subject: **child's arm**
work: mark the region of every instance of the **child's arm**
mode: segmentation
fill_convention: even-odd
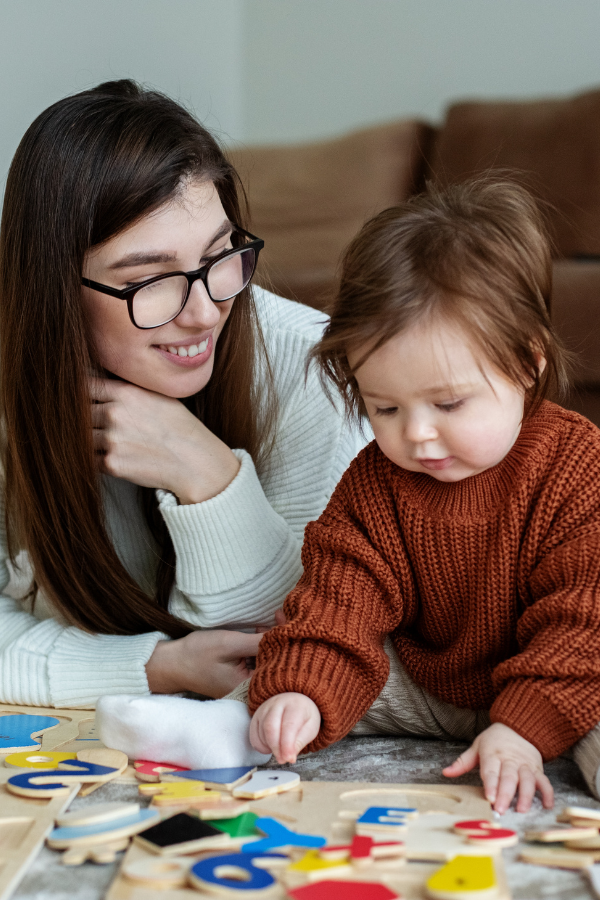
[[[518,789],[519,796],[516,808],[519,813],[529,811],[535,792],[540,791],[544,808],[551,808],[554,802],[553,789],[548,778],[544,773],[542,756],[535,746],[509,727],[496,722],[479,735],[470,747],[449,766],[442,771],[446,777],[456,777],[471,771],[478,763],[486,797],[500,814],[506,813]]]
[[[299,752],[317,736],[321,722],[321,715],[315,703],[303,694],[290,692],[272,696],[258,708],[252,719],[250,727],[250,740],[253,747],[264,753],[272,752],[279,763],[295,763]]]

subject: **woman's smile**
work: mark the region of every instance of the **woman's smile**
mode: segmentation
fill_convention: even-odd
[[[171,343],[156,345],[152,345],[168,362],[180,366],[187,368],[194,368],[203,365],[211,357],[214,347],[214,342],[211,333],[202,339],[194,338]]]

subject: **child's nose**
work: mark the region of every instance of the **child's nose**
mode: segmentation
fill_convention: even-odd
[[[407,440],[413,443],[421,443],[437,439],[438,435],[437,431],[433,424],[427,420],[425,416],[412,415],[408,419],[405,426],[405,436]]]

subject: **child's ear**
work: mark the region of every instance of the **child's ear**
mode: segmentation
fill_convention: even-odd
[[[541,376],[546,368],[547,362],[546,358],[541,348],[536,344],[532,344],[531,347],[535,360],[536,367],[538,371],[538,375]]]

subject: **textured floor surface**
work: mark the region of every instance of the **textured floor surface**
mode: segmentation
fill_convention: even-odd
[[[331,748],[300,760],[293,768],[305,780],[366,781],[434,784],[450,782],[441,776],[441,769],[465,749],[466,744],[393,737],[350,737]],[[77,868],[69,869],[59,864],[60,854],[44,848],[13,896],[21,900],[100,900],[113,878],[115,865],[99,866],[89,863]],[[516,862],[516,849],[503,851],[514,900],[587,900],[594,896],[584,875],[575,872],[538,867]],[[548,826],[554,822],[556,812],[568,805],[600,806],[587,793],[584,783],[574,763],[568,759],[561,758],[547,765],[546,770],[557,794],[555,811],[544,811],[537,798],[529,814],[506,813],[501,822],[521,833],[528,828]],[[108,784],[86,800],[76,800],[72,806],[115,799],[132,800],[138,797],[136,786]],[[477,774],[457,779],[455,783],[480,784]]]

